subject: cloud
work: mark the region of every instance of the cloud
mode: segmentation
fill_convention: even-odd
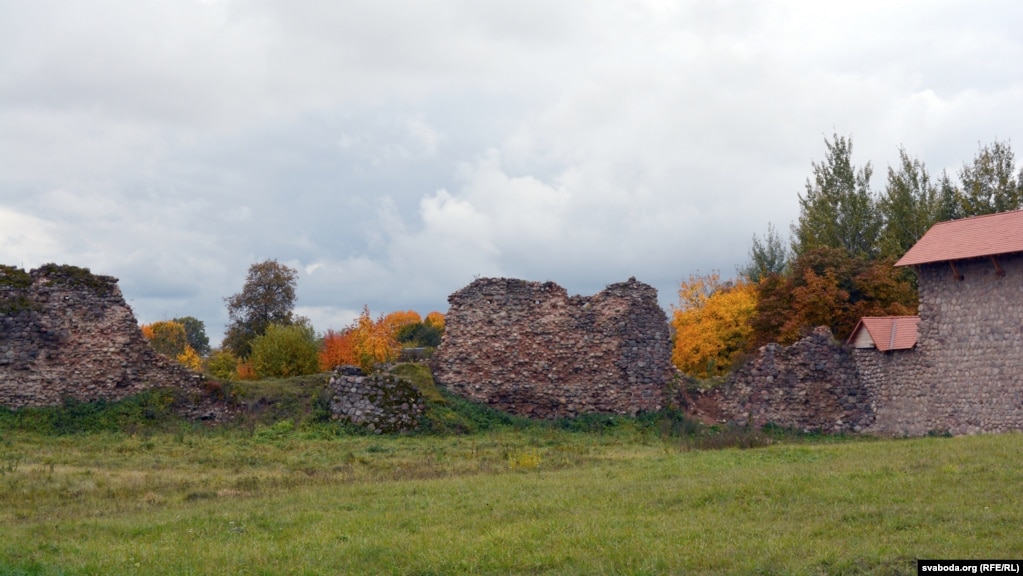
[[[55,230],[52,224],[43,220],[5,208],[0,207],[0,262],[5,264],[31,268],[47,262],[48,255],[59,252],[61,247],[55,235]]]
[[[26,5],[0,2],[0,255],[9,263],[68,262],[120,277],[123,290],[144,322],[187,314],[204,319],[215,341],[226,319],[222,298],[240,290],[248,264],[273,257],[300,269],[299,303],[322,331],[368,305],[375,311],[444,309],[446,296],[482,274],[558,281],[571,291],[589,293],[632,275],[654,284],[668,304],[678,280],[697,270],[731,273],[769,221],[783,232],[798,213],[797,196],[832,132],[854,136],[856,163],[873,162],[877,190],[901,143],[933,170],[956,170],[992,138],[1023,141],[1023,83],[1017,71],[1023,45],[1015,25],[1023,16],[1020,3],[816,3],[742,0],[723,4],[666,1],[579,3],[527,1],[499,4],[463,0],[403,3],[199,0],[149,2],[40,0]]]

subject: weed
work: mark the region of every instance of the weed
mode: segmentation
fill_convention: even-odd
[[[518,452],[509,456],[508,459],[509,468],[513,470],[529,470],[536,469],[541,464],[541,456],[535,451],[531,451],[529,452]]]

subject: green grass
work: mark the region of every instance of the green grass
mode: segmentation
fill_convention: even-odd
[[[631,418],[595,414],[556,422],[536,422],[503,414],[438,390],[425,367],[408,365],[394,370],[414,383],[429,401],[421,431],[401,436],[373,436],[332,423],[327,412],[326,375],[228,384],[216,391],[245,410],[233,424],[214,427],[186,422],[174,415],[175,395],[158,390],[116,403],[69,403],[63,407],[0,411],[0,574],[702,574],[913,574],[915,557],[1023,557],[1023,512],[1016,506],[1023,483],[1023,434],[885,441],[869,437],[801,435],[774,428],[758,431],[705,428],[672,411]]]
[[[282,425],[274,433],[244,435],[236,431],[135,434],[101,432],[58,436],[13,430],[0,430],[0,574],[913,574],[915,557],[1016,558],[1023,556],[1023,512],[1017,504],[1023,484],[1023,436],[1018,434],[902,440],[799,438],[756,449],[692,450],[680,437],[660,436],[633,422],[600,432],[568,430],[557,426],[500,429],[471,435],[383,437],[357,436],[311,437],[301,427]]]

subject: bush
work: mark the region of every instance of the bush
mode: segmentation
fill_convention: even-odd
[[[318,348],[312,327],[299,324],[284,326],[271,324],[264,335],[256,337],[252,342],[252,352],[249,360],[257,375],[261,378],[273,377],[284,378],[317,373],[319,369],[318,356]]]
[[[223,350],[217,350],[212,352],[206,363],[206,371],[212,377],[221,380],[234,380],[238,378],[236,369],[238,362],[237,357],[229,351]]]

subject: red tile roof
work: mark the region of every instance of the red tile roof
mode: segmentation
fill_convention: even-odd
[[[902,266],[997,255],[1023,251],[1023,210],[936,223],[895,265]]]
[[[888,316],[886,317],[863,317],[854,329],[846,343],[852,344],[861,330],[866,330],[875,347],[880,351],[911,349],[917,344],[919,316]]]

